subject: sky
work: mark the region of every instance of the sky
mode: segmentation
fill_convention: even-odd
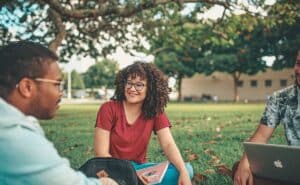
[[[135,61],[142,61],[149,62],[153,61],[154,57],[150,55],[150,56],[145,55],[147,54],[142,53],[138,53],[134,56],[132,56],[124,51],[122,48],[119,47],[115,50],[117,51],[113,54],[108,56],[109,59],[112,59],[118,62],[119,66],[120,70],[121,69],[131,64]],[[64,70],[62,71],[68,72],[74,70],[75,70],[80,73],[86,72],[88,68],[95,63],[93,59],[86,57],[88,58],[78,59],[76,56],[72,57],[68,63],[59,63],[60,67]]]
[[[118,62],[119,66],[120,70],[121,69],[131,64],[135,61],[142,61],[149,62],[153,61],[154,57],[150,55],[150,56],[145,55],[147,54],[141,53],[137,53],[134,57],[129,54],[125,52],[119,47],[114,54],[113,54],[107,57]],[[65,64],[60,63],[60,67],[66,72],[70,71],[75,70],[80,73],[82,73],[86,71],[90,66],[94,64],[94,60],[90,58],[87,58],[79,59],[76,57],[72,57],[69,63]],[[204,13],[199,15],[199,18],[208,19],[208,18],[212,19],[216,19],[222,16],[223,10],[225,9],[221,6],[217,5],[215,6],[214,6]],[[265,4],[271,5],[275,3],[275,0],[266,0]],[[271,64],[274,59],[270,58],[265,58],[265,59],[269,65]],[[187,13],[191,7],[190,8],[188,4],[184,10],[183,11],[183,15],[186,11]],[[245,0],[240,0],[243,1]]]

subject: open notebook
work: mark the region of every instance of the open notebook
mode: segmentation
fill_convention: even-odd
[[[169,161],[166,161],[159,163],[156,165],[145,168],[136,171],[138,176],[142,175],[146,176],[149,181],[149,185],[152,185],[157,184],[161,182],[167,170],[169,163]]]

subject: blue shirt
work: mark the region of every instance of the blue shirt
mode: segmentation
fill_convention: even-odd
[[[101,185],[100,181],[95,178],[88,178],[80,172],[74,171],[70,166],[68,160],[61,157],[51,142],[46,137],[36,118],[30,116],[26,116],[15,107],[7,103],[2,99],[0,97],[0,185]]]
[[[298,85],[293,85],[284,89],[274,92],[272,96],[268,99],[267,104],[265,110],[261,119],[261,123],[274,128],[278,126],[281,121],[284,126],[286,138],[289,145],[296,145],[300,146],[300,97],[300,93]]]

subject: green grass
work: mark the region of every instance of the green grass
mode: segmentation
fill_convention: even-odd
[[[206,175],[208,179],[202,183],[197,184],[211,185],[232,184],[230,177],[218,174],[215,164],[222,164],[230,168],[234,162],[240,159],[243,148],[241,142],[245,141],[253,132],[258,124],[264,108],[264,104],[184,104],[170,103],[167,108],[166,111],[172,124],[172,133],[177,145],[180,149],[185,161],[189,161],[194,154],[199,157],[190,161],[194,168],[194,172]],[[81,166],[85,161],[93,156],[93,136],[95,120],[99,105],[62,105],[55,119],[48,121],[43,121],[42,124],[47,136],[54,144],[61,155],[70,159],[72,167],[77,168]],[[148,151],[148,161],[161,161],[165,159],[159,146],[155,135],[153,135]],[[270,143],[285,143],[284,133],[281,125],[272,138]],[[214,157],[218,159],[217,163],[212,160]],[[215,131],[218,126],[220,128],[220,132]]]

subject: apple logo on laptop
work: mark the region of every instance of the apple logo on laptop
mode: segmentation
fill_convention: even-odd
[[[282,162],[279,160],[277,160],[273,162],[275,167],[278,168],[283,168]]]

